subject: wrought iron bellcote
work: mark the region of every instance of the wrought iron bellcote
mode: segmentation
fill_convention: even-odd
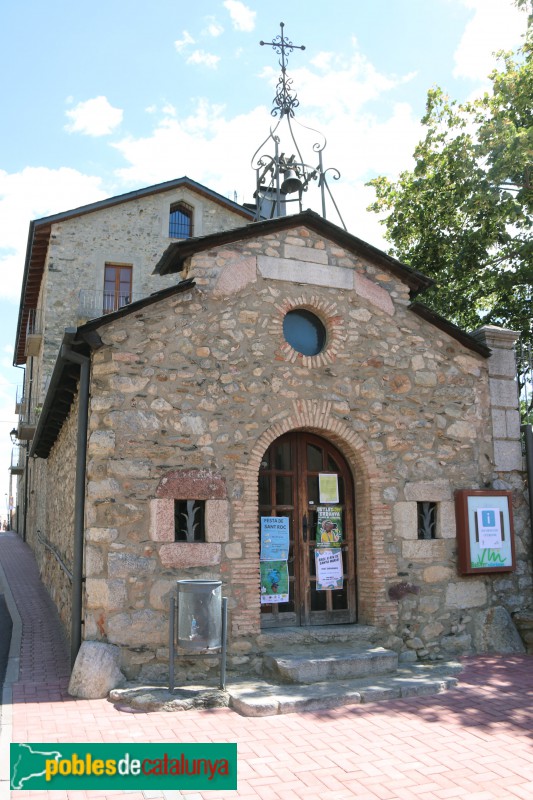
[[[300,105],[292,86],[292,81],[287,75],[287,63],[289,54],[294,50],[305,50],[305,45],[294,45],[284,34],[284,23],[280,22],[281,33],[270,42],[259,41],[261,46],[270,45],[280,57],[281,74],[278,81],[271,115],[280,118],[252,157],[252,167],[256,172],[256,220],[285,216],[287,212],[287,203],[296,202],[298,211],[303,211],[303,196],[314,183],[319,190],[322,216],[326,219],[326,197],[330,200],[343,227],[346,227],[328,184],[328,172],[334,180],[340,179],[340,172],[334,168],[324,169],[322,154],[326,144],[326,138],[316,130],[297,122],[295,118],[295,109]],[[294,128],[295,123],[299,126],[300,132],[309,139],[308,148],[313,153],[306,159],[296,139]]]
[[[286,70],[288,55],[295,49],[306,50],[304,45],[295,45],[288,39],[284,35],[284,23],[280,22],[281,33],[270,42],[259,41],[261,46],[267,45],[272,47],[277,54],[281,56],[279,63],[281,70],[281,74],[276,89],[276,94],[273,103],[272,116],[276,116],[280,113],[280,119],[285,114],[290,116],[294,116],[294,109],[300,105],[296,95],[292,90],[292,79],[287,77]]]

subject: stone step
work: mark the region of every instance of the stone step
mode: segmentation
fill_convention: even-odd
[[[398,656],[396,652],[380,647],[354,649],[345,645],[341,647],[332,644],[322,646],[318,654],[316,649],[311,653],[293,652],[289,655],[270,654],[263,657],[264,674],[281,683],[311,684],[331,680],[340,680],[380,675],[394,672],[398,666]]]
[[[442,662],[437,665],[425,665],[419,664],[401,668],[393,674],[379,676],[375,678],[363,678],[339,681],[331,681],[302,685],[277,684],[264,680],[249,681],[244,679],[234,679],[228,684],[229,704],[236,712],[244,716],[268,716],[295,712],[324,710],[342,706],[416,696],[434,695],[443,692],[457,685],[457,675],[462,669],[461,663],[453,662]]]
[[[301,627],[287,627],[263,629],[257,640],[259,647],[265,652],[292,652],[293,647],[303,647],[307,645],[330,644],[343,644],[356,646],[369,646],[383,640],[383,633],[378,627],[356,624],[344,624],[340,625],[329,625]]]

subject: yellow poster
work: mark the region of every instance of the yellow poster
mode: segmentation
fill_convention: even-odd
[[[338,475],[331,473],[319,473],[319,499],[321,504],[332,504],[339,503]]]

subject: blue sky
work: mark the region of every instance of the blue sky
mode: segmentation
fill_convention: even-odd
[[[324,155],[325,165],[338,168],[342,176],[335,186],[335,196],[350,232],[384,248],[377,219],[365,211],[373,195],[363,184],[378,173],[393,177],[411,164],[410,157],[421,134],[420,123],[428,87],[438,84],[459,101],[483,92],[494,63],[493,51],[517,47],[526,28],[526,17],[508,0],[331,0],[327,2],[208,0],[195,4],[164,0],[95,0],[85,8],[64,0],[28,0],[24,3],[3,3],[0,12],[1,119],[0,134],[0,447],[0,465],[0,518],[4,516],[10,452],[9,431],[14,426],[14,393],[23,373],[11,367],[21,279],[30,220],[145,186],[186,175],[239,202],[251,201],[255,178],[249,162],[271,126],[270,111],[279,69],[276,53],[258,41],[270,41],[280,34],[279,22],[285,22],[285,35],[296,45],[306,45],[289,56],[288,72],[300,101],[297,119],[322,131],[328,142]]]

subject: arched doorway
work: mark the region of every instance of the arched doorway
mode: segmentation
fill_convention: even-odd
[[[259,512],[261,532],[261,517],[288,517],[289,539],[288,562],[288,602],[261,603],[261,627],[333,624],[356,622],[356,579],[353,481],[348,465],[341,453],[328,441],[314,434],[293,430],[273,442],[264,455],[259,469]],[[315,556],[317,545],[317,531],[328,510],[332,512],[332,517],[337,520],[342,558],[342,588],[318,589]],[[322,476],[337,476],[331,480],[332,488],[338,487],[338,501],[334,501],[334,496],[325,494]]]

